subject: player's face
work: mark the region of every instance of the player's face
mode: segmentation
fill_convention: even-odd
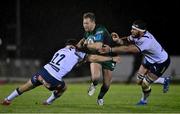
[[[132,27],[131,32],[132,37],[135,37],[136,38],[140,36],[140,32],[137,30],[133,28]]]
[[[93,22],[90,18],[84,18],[83,21],[83,26],[85,31],[88,32],[93,31],[93,29],[95,24],[94,20]]]

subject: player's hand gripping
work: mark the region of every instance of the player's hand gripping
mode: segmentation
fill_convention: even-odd
[[[103,45],[103,47],[97,51],[101,54],[103,54],[112,52],[112,48],[111,47],[107,45]]]
[[[115,63],[120,63],[121,59],[120,56],[114,56],[116,57],[112,57],[112,61],[117,62]]]
[[[113,32],[112,31],[111,36],[114,42],[116,42],[118,44],[122,44],[123,43],[122,39],[120,39],[119,35],[117,33]]]

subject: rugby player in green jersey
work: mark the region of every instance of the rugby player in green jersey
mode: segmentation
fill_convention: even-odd
[[[79,42],[77,45],[77,47],[81,48],[85,48],[90,54],[98,54],[98,50],[102,48],[104,44],[110,45],[113,46],[114,44],[114,43],[109,32],[108,31],[104,26],[100,25],[96,25],[96,22],[94,13],[88,12],[83,14],[83,26],[85,31],[84,36]],[[108,61],[104,62],[94,62],[90,63],[91,76],[91,80],[92,82],[88,90],[88,95],[91,96],[94,94],[96,87],[98,84],[98,82],[102,71],[103,79],[103,83],[100,91],[98,96],[97,103],[99,105],[103,105],[104,103],[103,97],[107,92],[110,86],[112,79],[112,71],[114,70],[116,63],[112,61]],[[112,52],[106,55],[109,56],[113,56]]]

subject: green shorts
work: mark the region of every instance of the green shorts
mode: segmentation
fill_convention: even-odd
[[[113,71],[115,69],[116,63],[116,62],[111,61],[107,61],[105,62],[100,62],[100,64],[101,64],[103,69],[107,69]]]

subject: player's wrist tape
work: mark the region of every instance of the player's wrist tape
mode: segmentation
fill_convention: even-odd
[[[112,47],[110,47],[109,52],[110,53],[112,53]]]

